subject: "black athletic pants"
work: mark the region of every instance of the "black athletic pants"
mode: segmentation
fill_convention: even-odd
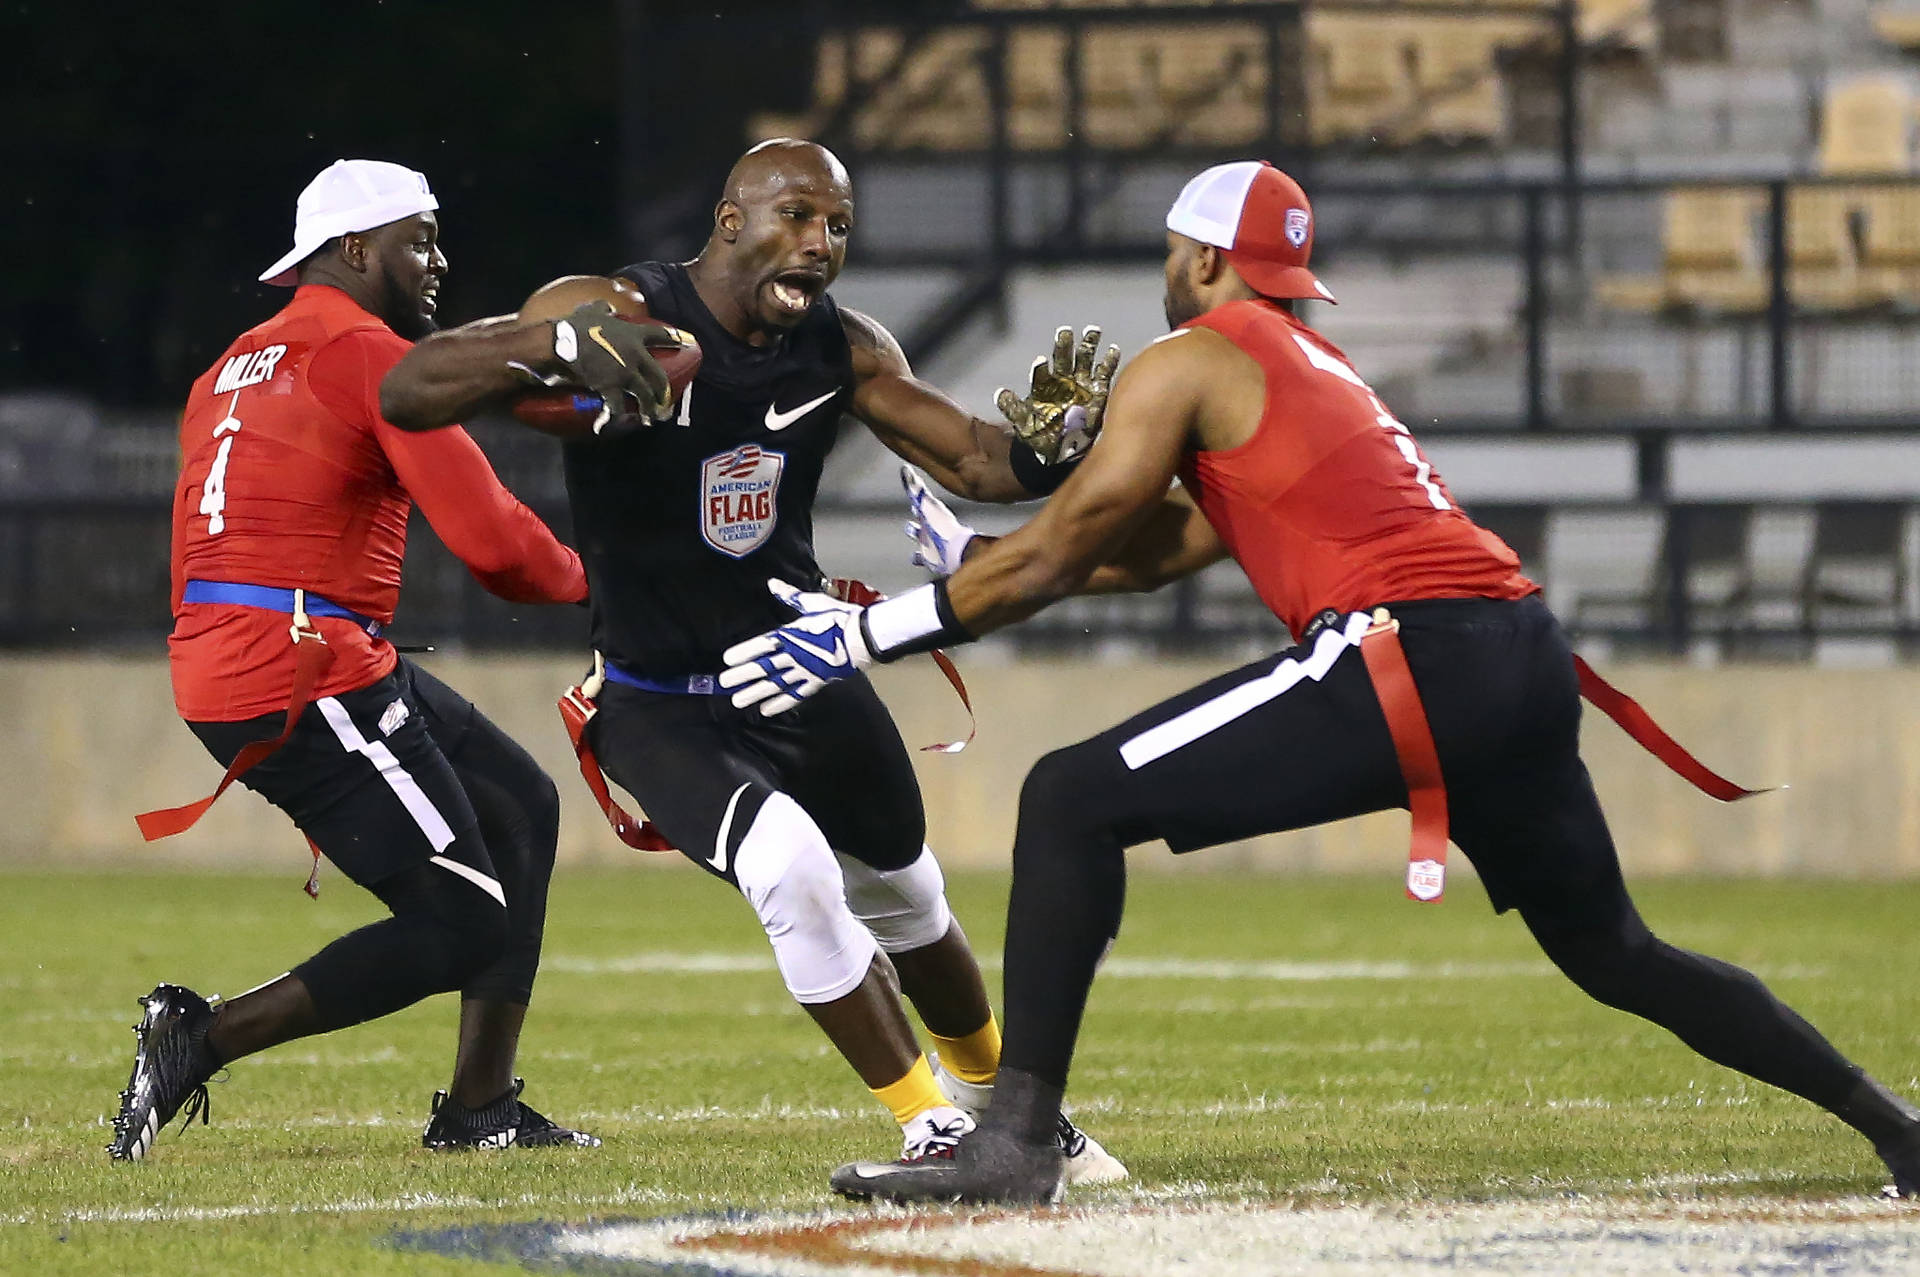
[[[1004,1065],[1064,1088],[1089,986],[1101,955],[1119,930],[1125,886],[1125,847],[1163,838],[1176,853],[1407,804],[1407,794],[1382,712],[1354,640],[1363,626],[1342,618],[1305,644],[1211,680],[1083,743],[1046,755],[1031,769],[1021,797],[1006,948]],[[1432,729],[1448,790],[1452,840],[1473,861],[1498,911],[1516,908],[1549,957],[1590,996],[1666,1027],[1704,1056],[1839,1111],[1863,1075],[1745,970],[1669,946],[1649,933],[1628,896],[1601,809],[1578,751],[1579,693],[1568,643],[1548,608],[1535,597],[1519,601],[1457,600],[1389,604]]]
[[[361,689],[317,700],[306,709],[288,742],[245,775],[242,782],[281,808],[345,875],[380,898],[393,916],[342,937],[292,971],[306,984],[328,1030],[388,1014],[432,994],[460,989],[464,998],[527,1004],[537,968],[558,834],[558,790],[530,755],[460,695],[404,658],[391,674]],[[231,723],[189,722],[195,734],[223,766],[248,742],[278,735],[282,714]]]
[[[738,888],[734,856],[762,805],[775,791],[789,795],[815,821],[834,850],[883,872],[905,868],[923,853],[925,829],[921,795],[906,747],[882,701],[864,677],[844,681],[786,713],[770,718],[733,707],[724,695],[686,695],[644,691],[610,681],[598,699],[600,710],[588,725],[589,740],[605,772],[631,794],[661,831],[689,860]]]

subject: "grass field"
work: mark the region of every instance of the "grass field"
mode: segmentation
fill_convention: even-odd
[[[674,867],[563,875],[555,885],[544,969],[522,1059],[530,1103],[605,1137],[603,1150],[429,1155],[416,1142],[430,1094],[451,1068],[452,1000],[243,1061],[213,1090],[212,1127],[167,1131],[147,1163],[111,1165],[101,1147],[133,1047],[134,998],[163,977],[230,994],[275,974],[376,908],[335,874],[317,905],[300,895],[298,869],[276,877],[0,875],[0,1272],[470,1273],[475,1262],[394,1245],[395,1235],[473,1224],[821,1209],[832,1164],[897,1148],[890,1122],[785,996],[754,923],[739,902],[693,871]],[[1410,905],[1389,873],[1373,881],[1135,877],[1125,933],[1096,990],[1071,1094],[1085,1125],[1133,1168],[1133,1185],[1088,1196],[1093,1202],[1472,1203],[1599,1201],[1859,1201],[1883,1171],[1866,1145],[1819,1111],[1700,1061],[1659,1030],[1588,1002],[1545,965],[1516,921],[1495,919],[1469,883],[1440,908]],[[1648,920],[1669,939],[1750,965],[1863,1065],[1910,1091],[1920,1089],[1912,931],[1920,886],[1666,883],[1639,892]],[[1005,880],[957,875],[952,897],[983,955],[998,955]]]

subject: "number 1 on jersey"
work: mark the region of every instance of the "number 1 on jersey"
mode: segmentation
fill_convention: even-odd
[[[221,441],[204,485],[198,513],[208,516],[208,532],[215,536],[224,531],[225,478],[234,436],[241,430],[242,424],[235,414],[240,391],[235,390],[226,415],[214,428],[213,437]]]
[[[1303,336],[1295,333],[1294,340],[1312,366],[1335,376],[1357,388],[1366,395],[1376,414],[1376,423],[1390,433],[1399,452],[1414,468],[1416,481],[1426,492],[1429,502],[1435,509],[1444,510],[1452,508],[1445,495],[1433,480],[1431,466],[1420,452],[1408,429],[1396,419],[1371,389],[1346,363],[1323,350]]]

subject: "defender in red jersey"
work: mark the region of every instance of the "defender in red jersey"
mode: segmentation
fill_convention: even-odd
[[[431,1147],[599,1143],[556,1125],[522,1103],[512,1067],[538,961],[558,828],[557,789],[529,755],[450,688],[399,656],[382,635],[397,602],[409,512],[417,502],[444,542],[491,592],[514,602],[577,603],[587,592],[580,559],[502,487],[479,448],[462,429],[407,435],[381,415],[380,379],[429,330],[447,260],[438,247],[437,204],[423,176],[393,163],[344,159],[321,173],[300,196],[294,249],[260,278],[296,289],[280,313],[240,337],[193,386],[181,423],[182,468],[174,507],[171,663],[177,709],[212,755],[292,818],[316,849],[387,905],[393,916],[341,938],[287,973],[218,1006],[166,983],[146,997],[139,1048],[108,1151],[117,1159],[139,1159],[182,1104],[205,1118],[206,1080],[222,1065],[275,1044],[376,1018],[438,992],[462,991],[460,1032],[451,1090],[436,1097],[425,1141]],[[142,817],[150,837],[185,828],[204,806]]]
[[[1562,631],[1504,543],[1471,523],[1411,437],[1338,350],[1292,314],[1292,299],[1333,297],[1308,269],[1313,213],[1298,186],[1272,166],[1248,162],[1210,168],[1187,186],[1169,216],[1166,314],[1172,329],[1123,370],[1108,405],[1104,434],[1078,471],[1027,526],[998,541],[974,536],[910,476],[919,553],[952,574],[946,579],[860,610],[803,597],[799,620],[728,652],[736,703],[786,708],[851,667],[981,635],[1076,592],[1151,589],[1231,554],[1300,644],[1193,689],[1035,764],[1022,791],[1005,957],[1005,1041],[996,1096],[983,1122],[943,1164],[854,1164],[834,1172],[832,1187],[848,1196],[905,1200],[1036,1201],[1058,1194],[1060,1161],[1045,1139],[1062,1097],[1089,984],[1121,921],[1127,847],[1162,839],[1177,853],[1411,803],[1417,840],[1437,832],[1437,845],[1409,868],[1409,895],[1437,897],[1447,833],[1474,862],[1497,911],[1517,910],[1550,959],[1590,996],[1666,1027],[1707,1058],[1814,1101],[1868,1136],[1891,1169],[1900,1196],[1920,1190],[1920,1113],[1848,1061],[1746,971],[1660,942],[1635,911],[1577,742],[1582,681]]]

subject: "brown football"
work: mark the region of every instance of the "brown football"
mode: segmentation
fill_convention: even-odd
[[[637,322],[651,319],[643,294],[629,281],[617,277],[574,275],[561,277],[537,289],[519,309],[520,319],[555,320],[566,316],[579,305],[604,299],[618,318]],[[541,431],[563,437],[577,437],[590,434],[603,406],[599,396],[586,388],[564,385],[524,392],[514,400],[510,408],[518,420]],[[667,375],[676,402],[697,373],[702,359],[702,350],[692,334],[668,325],[676,339],[670,342],[648,342],[648,348]]]

